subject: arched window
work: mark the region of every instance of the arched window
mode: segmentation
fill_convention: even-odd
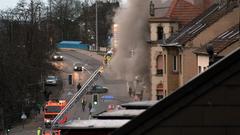
[[[156,74],[158,75],[162,75],[163,73],[163,59],[162,55],[158,55],[156,61]]]
[[[158,100],[162,99],[164,94],[163,91],[163,84],[161,83],[160,82],[157,86],[156,92],[156,96],[157,100]]]
[[[163,40],[163,33],[164,35],[163,31],[163,27],[162,26],[158,26],[157,29],[157,33],[158,37],[157,35],[158,39],[159,40]]]

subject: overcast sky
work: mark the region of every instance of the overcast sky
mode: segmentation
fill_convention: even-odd
[[[20,0],[0,0],[0,9],[4,9],[13,8],[17,5],[15,4]],[[126,2],[128,0],[123,0],[123,2]],[[46,2],[48,1],[46,0],[41,0]],[[28,3],[30,0],[27,0]]]
[[[18,0],[0,0],[0,9],[4,9],[11,8],[15,6]]]
[[[0,9],[4,9],[13,8],[15,7],[17,2],[19,2],[19,0],[0,0]],[[41,0],[45,2],[48,0]],[[28,2],[31,0],[26,0]]]

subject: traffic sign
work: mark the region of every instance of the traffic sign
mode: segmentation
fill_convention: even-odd
[[[104,95],[106,96],[102,96],[101,99],[104,100],[114,100],[114,97],[110,95]]]

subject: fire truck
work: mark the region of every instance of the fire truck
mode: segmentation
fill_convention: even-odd
[[[45,132],[41,135],[61,135],[60,132],[60,130],[52,130],[54,131],[46,130],[48,131],[43,131]]]
[[[50,127],[51,125],[52,120],[59,114],[62,109],[66,106],[67,102],[66,100],[51,100],[47,102],[44,108],[44,123],[46,128]],[[66,115],[62,117],[63,118],[59,120],[59,124],[62,124],[66,122],[67,121],[67,117]]]

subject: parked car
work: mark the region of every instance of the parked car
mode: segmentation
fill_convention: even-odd
[[[73,66],[73,70],[76,71],[82,71],[83,70],[82,66],[83,67],[81,63],[74,63]]]
[[[57,80],[58,82],[57,76],[50,75],[49,77],[48,75],[45,81],[45,85],[57,85]]]
[[[100,85],[95,85],[86,93],[90,94],[94,94],[97,93],[98,94],[107,93],[108,92],[108,88],[106,87],[104,87]]]
[[[59,53],[61,52],[57,52],[52,55],[52,59],[56,61],[62,61],[63,60],[63,56]]]

